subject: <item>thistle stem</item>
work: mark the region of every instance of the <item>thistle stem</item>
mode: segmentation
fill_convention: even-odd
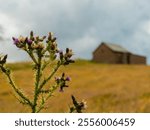
[[[5,73],[8,79],[10,84],[15,91],[21,98],[27,102],[27,104],[31,105],[29,106],[32,107],[33,106],[32,102],[23,94],[24,93],[20,91],[16,86],[11,77],[9,73],[5,72],[7,73]]]
[[[52,95],[54,91],[59,87],[57,86],[55,86],[48,95],[45,99],[46,100],[42,101],[37,111],[36,110],[37,113],[41,111],[43,109],[46,102]]]
[[[41,66],[42,62],[41,64],[42,58],[42,57],[40,54],[38,57],[38,62],[36,71],[36,75],[35,80],[36,78],[35,86],[34,95],[34,99],[33,104],[32,113],[35,113],[36,112],[37,102],[39,95],[38,89],[39,87],[40,82],[42,75],[41,70]],[[39,51],[39,53],[40,53],[40,52]]]
[[[43,87],[54,75],[57,71],[61,65],[62,64],[57,64],[57,65],[52,72],[47,78],[48,79],[46,79],[40,84],[38,92],[39,91],[43,88]]]
[[[32,52],[28,51],[26,51],[29,55],[35,64],[37,65],[38,63],[35,57]]]

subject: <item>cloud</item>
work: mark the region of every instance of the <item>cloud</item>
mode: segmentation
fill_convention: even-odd
[[[17,22],[13,17],[3,13],[0,13],[0,19],[1,17],[0,24],[0,51],[2,53],[10,55],[8,57],[9,62],[19,61],[23,60],[27,60],[28,59],[26,55],[22,52],[18,51],[18,50],[12,43],[11,37],[14,36],[20,35],[18,34],[21,33],[20,28],[19,30],[19,26],[17,26]]]
[[[54,32],[58,39],[59,47],[64,49],[66,47],[71,47],[74,51],[76,57],[78,57],[90,59],[92,56],[92,52],[100,43],[102,41],[117,43],[138,54],[145,55],[150,57],[150,43],[149,45],[150,37],[150,13],[149,15],[150,7],[150,0],[144,0],[140,1],[134,0],[83,0],[43,0],[45,1],[37,0],[20,0],[22,1],[14,0],[8,1],[0,0],[0,38],[4,39],[3,44],[6,44],[0,51],[5,52],[5,53],[9,52],[10,58],[11,61],[20,60],[26,60],[27,56],[16,49],[12,44],[11,38],[12,36],[27,35],[31,30],[35,30],[36,34],[45,35],[50,31]],[[2,40],[0,42],[2,45]]]
[[[4,31],[3,27],[0,25],[0,41],[4,41],[4,39],[2,35],[3,35]]]
[[[4,41],[3,37],[1,35],[0,37],[0,41]]]
[[[75,54],[75,58],[79,58],[81,55],[85,57],[87,57],[91,59],[92,58],[91,55],[91,49],[94,50],[95,48],[96,43],[97,45],[97,41],[94,37],[90,37],[87,33],[87,35],[83,36],[82,37],[77,39],[73,41],[71,45],[68,47],[73,48],[73,50]]]

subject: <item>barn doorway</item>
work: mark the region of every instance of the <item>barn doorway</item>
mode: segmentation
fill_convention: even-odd
[[[130,64],[130,54],[128,52],[127,57],[127,64]]]
[[[128,53],[123,53],[122,58],[122,63],[125,64],[130,64],[130,54]]]

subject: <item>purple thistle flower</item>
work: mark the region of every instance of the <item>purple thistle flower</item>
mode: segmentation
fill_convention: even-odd
[[[63,51],[60,50],[58,51],[60,59],[62,60],[64,56],[63,55]]]
[[[72,79],[69,77],[70,76],[66,77],[66,81],[70,81]]]
[[[19,41],[17,38],[13,37],[12,38],[13,40],[15,45],[16,45],[20,42]]]
[[[28,46],[29,45],[31,45],[32,44],[32,40],[31,39],[27,39]]]

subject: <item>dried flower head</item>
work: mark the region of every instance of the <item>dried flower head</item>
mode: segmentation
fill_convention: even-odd
[[[80,102],[79,103],[73,95],[71,96],[73,104],[73,105],[74,106],[70,107],[70,111],[71,113],[77,111],[75,112],[81,113],[83,113],[81,112],[87,108],[87,105],[85,101],[83,100]]]
[[[20,43],[24,43],[26,39],[26,38],[22,36],[21,35],[18,39]]]

